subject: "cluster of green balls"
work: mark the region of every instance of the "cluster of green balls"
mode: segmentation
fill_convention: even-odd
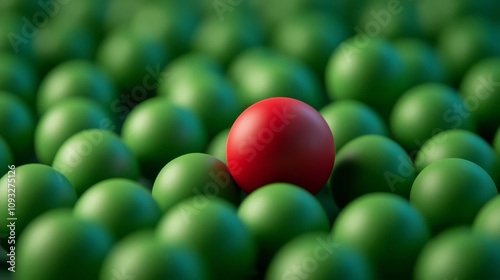
[[[372,279],[461,280],[500,279],[500,33],[500,2],[495,0],[353,0],[217,0],[213,1],[179,0],[1,0],[0,5],[0,237],[0,279],[36,280],[145,279],[248,279],[289,280]],[[226,164],[226,142],[231,124],[245,108],[264,99],[282,96],[298,99],[317,109],[329,124],[337,146],[335,164],[328,183],[316,196],[295,185],[277,181],[246,195],[239,189]]]

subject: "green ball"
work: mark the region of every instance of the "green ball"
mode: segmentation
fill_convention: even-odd
[[[211,155],[218,159],[227,164],[226,151],[227,142],[228,136],[230,129],[225,129],[220,132],[212,138],[207,147],[206,152]]]
[[[392,111],[390,119],[390,127],[395,140],[411,153],[416,153],[423,143],[433,136],[443,131],[451,129],[457,129],[475,130],[475,123],[473,119],[463,115],[464,103],[454,89],[443,84],[428,83],[413,87],[404,93],[395,105]]]
[[[4,53],[0,53],[0,61],[3,61],[0,65],[0,91],[10,92],[21,98],[28,106],[32,111],[35,107],[35,94],[38,81],[37,74],[35,70],[29,62],[20,56]]]
[[[153,197],[160,207],[163,212],[167,212],[171,207],[181,201],[193,196],[200,195],[208,197],[218,197],[226,200],[236,206],[240,201],[240,190],[231,176],[228,167],[221,161],[210,155],[199,153],[189,153],[178,157],[169,162],[160,172],[156,178],[153,186],[152,193]]]
[[[238,210],[238,216],[250,231],[254,237],[259,248],[259,256],[260,265],[267,265],[275,253],[285,244],[292,239],[304,233],[316,231],[321,231],[328,232],[329,224],[328,218],[322,206],[316,198],[305,190],[297,186],[285,183],[274,183],[260,188],[251,193],[242,202]]]
[[[413,266],[421,249],[430,237],[430,231],[426,222],[419,212],[408,203],[405,199],[393,194],[381,193],[368,194],[353,201],[340,213],[333,227],[333,241],[339,243],[343,246],[351,246],[365,256],[373,267],[379,279],[410,279],[413,270]]]
[[[374,279],[372,269],[366,259],[357,251],[352,248],[339,243],[334,242],[329,234],[325,233],[309,233],[300,236],[290,241],[280,249],[271,262],[266,274],[266,279],[270,280],[279,279],[310,279],[321,280],[340,279],[351,280]]]
[[[41,28],[33,39],[33,43],[34,53],[39,72],[43,75],[59,64],[69,60],[89,60],[93,58],[98,43],[96,36],[89,27],[82,25],[75,25],[61,24],[49,21],[48,25]]]
[[[363,35],[358,35],[345,41],[334,51],[329,60],[326,71],[326,86],[331,100],[353,99],[364,103],[370,106],[381,115],[384,119],[388,118],[391,108],[401,94],[408,82],[404,76],[404,65],[398,52],[390,43],[382,39],[370,38],[366,39]]]
[[[496,241],[500,242],[500,219],[498,218],[500,215],[500,195],[497,195],[483,206],[478,213],[475,218],[472,226],[475,232],[490,236],[496,240]]]
[[[225,128],[229,128],[238,116],[242,108],[234,89],[222,74],[207,70],[194,69],[190,71],[184,70],[181,75],[173,74],[176,75],[172,79],[160,84],[157,93],[164,96],[174,104],[187,109],[196,114],[208,132],[210,137],[213,136]]]
[[[498,109],[500,105],[500,57],[494,57],[481,60],[474,64],[466,73],[460,85],[460,92],[466,107],[466,116],[472,116],[477,122],[479,133],[488,140],[493,139],[494,134],[500,126],[500,119],[498,116]]]
[[[140,87],[148,89],[150,86],[145,78],[156,79],[155,75],[159,75],[162,73],[156,73],[157,69],[163,69],[170,55],[165,45],[157,38],[142,36],[131,31],[122,29],[118,29],[106,36],[97,50],[96,58],[97,62],[110,76],[119,88],[125,90]]]
[[[449,230],[439,235],[430,241],[424,248],[421,253],[415,266],[414,280],[421,280],[461,279],[465,280],[488,279],[500,279],[500,244],[494,242],[490,239],[474,232],[468,228],[462,227]]]
[[[107,256],[101,268],[100,279],[116,279],[116,277],[123,277],[116,280],[137,278],[143,280],[171,279],[186,280],[198,280],[207,279],[204,266],[199,257],[192,251],[174,244],[164,244],[157,241],[153,232],[147,231],[141,231],[128,236],[114,246]]]
[[[319,201],[328,217],[330,225],[334,222],[340,211],[335,201],[334,200],[332,193],[330,189],[326,184],[315,196],[318,201]]]
[[[348,31],[343,21],[333,17],[328,12],[319,11],[307,11],[299,14],[298,16],[289,18],[279,23],[275,28],[271,35],[271,44],[280,52],[300,61],[312,69],[318,74],[322,76],[325,70],[328,59],[335,48],[349,36]]]
[[[180,55],[187,50],[194,31],[199,20],[196,11],[190,7],[189,1],[146,1],[146,3],[141,2],[140,7],[132,11],[130,16],[124,15],[121,0],[116,12],[121,14],[124,20],[127,21],[124,25],[129,24],[132,32],[140,36],[154,38],[162,42],[167,46],[174,56]],[[216,33],[211,35],[217,36]]]
[[[244,52],[237,57],[229,67],[228,74],[234,84],[243,106],[247,107],[257,102],[268,98],[277,97],[287,97],[297,99],[306,103],[317,109],[318,109],[324,104],[324,98],[320,88],[320,84],[313,72],[302,64],[275,51],[264,48],[253,48]]]
[[[123,124],[122,133],[123,140],[137,158],[141,165],[144,175],[154,179],[160,170],[171,160],[181,155],[192,152],[200,152],[204,150],[207,140],[206,133],[199,119],[190,111],[174,104],[164,97],[157,97],[146,101],[140,104],[133,109]]]
[[[206,17],[198,26],[193,35],[191,43],[191,48],[195,51],[206,54],[213,58],[222,65],[227,65],[240,53],[244,50],[261,44],[263,40],[263,33],[256,18],[245,11],[227,17],[223,22],[217,17]]]
[[[256,259],[256,248],[254,240],[250,232],[238,217],[234,206],[223,200],[216,198],[207,198],[203,196],[196,196],[182,201],[164,215],[159,224],[156,233],[159,240],[167,244],[174,244],[187,247],[200,255],[208,270],[207,279],[248,279],[252,273]]]
[[[500,55],[500,45],[491,38],[496,38],[500,37],[500,26],[499,24],[478,16],[469,16],[460,18],[446,26],[440,34],[438,40],[437,46],[439,53],[443,60],[446,71],[447,71],[449,80],[454,83],[459,81],[470,67],[478,61],[487,57]]]
[[[485,170],[491,177],[499,189],[500,185],[500,160],[491,146],[483,139],[479,136],[469,131],[456,129],[442,132],[436,135],[423,144],[417,155],[415,161],[415,166],[418,172],[422,171],[425,167],[438,160],[448,158],[459,158],[468,160],[475,163]]]
[[[9,166],[13,164],[14,163],[14,159],[10,148],[7,143],[1,135],[0,138],[0,175],[2,176],[7,173],[8,169],[9,171]]]
[[[70,137],[78,132],[88,129],[108,129],[112,131],[116,131],[116,125],[110,113],[102,105],[91,99],[80,97],[72,97],[59,102],[42,115],[36,127],[34,136],[35,152],[37,157],[40,162],[48,165],[52,164],[55,155],[62,144]],[[78,119],[73,117],[78,115]]]
[[[410,84],[407,86],[412,87],[424,83],[441,83],[445,81],[445,72],[443,64],[434,47],[422,40],[411,38],[404,38],[394,41],[394,46],[401,56],[404,64],[405,64],[406,76],[410,78]]]
[[[190,75],[193,71],[212,72],[216,73],[223,74],[223,71],[221,66],[215,59],[205,54],[193,51],[175,58],[172,62],[168,63],[164,70],[166,80],[160,82],[170,82],[176,78],[180,77],[184,75]]]
[[[27,160],[32,156],[33,146],[33,138],[35,126],[35,120],[33,114],[24,102],[18,97],[8,92],[0,91],[0,134],[11,149],[13,156],[17,163],[22,163]]]
[[[412,161],[403,148],[392,140],[384,136],[376,135],[366,135],[357,138],[346,144],[336,155],[335,164],[328,184],[332,191],[333,196],[338,206],[342,208],[356,198],[369,193],[378,192],[392,192],[408,199],[416,173]]]
[[[130,150],[118,136],[110,131],[99,129],[92,129],[82,131],[73,135],[62,144],[55,156],[53,163],[53,167],[67,177],[75,189],[79,196],[91,186],[106,179],[118,177],[126,178],[134,180],[139,177],[139,167],[136,159]]]
[[[387,136],[388,134],[386,126],[384,122],[376,112],[368,106],[355,100],[340,100],[331,103],[320,110],[320,112],[328,124],[334,137],[336,150],[337,152],[346,144],[350,141],[360,136],[374,134]]]
[[[96,224],[76,218],[69,209],[59,209],[47,213],[39,217],[28,226],[19,240],[16,255],[16,261],[17,265],[15,278],[19,280],[63,280],[72,279],[79,280],[98,279],[99,272],[102,262],[111,248],[113,241],[108,232]]]
[[[0,218],[4,221],[11,217],[17,217],[15,230],[18,235],[22,233],[24,229],[30,222],[43,213],[56,208],[73,207],[77,199],[76,193],[69,181],[59,172],[49,166],[40,164],[28,164],[17,167],[9,168],[10,171],[3,176],[0,180],[0,192],[3,196],[0,200]],[[0,236],[4,239],[9,235],[10,229],[4,226],[0,228]],[[11,213],[10,208],[14,208]]]
[[[93,62],[81,60],[74,60],[60,64],[49,72],[42,81],[39,87],[37,97],[37,105],[39,116],[48,111],[48,109],[62,101],[74,97],[85,97],[93,100],[108,109],[114,100],[118,98],[118,93],[109,77]]]
[[[437,2],[433,0],[421,0],[415,2],[418,20],[418,24],[425,38],[433,42],[440,34],[443,29],[451,23],[457,21],[462,16],[471,12],[473,3],[482,2],[475,0],[444,0]]]
[[[102,181],[89,188],[78,200],[74,208],[74,213],[76,217],[97,223],[108,230],[117,240],[135,231],[155,227],[161,215],[160,209],[152,197],[150,192],[145,187],[134,181],[127,179],[115,178]]]
[[[490,177],[481,167],[474,163],[467,160],[455,158],[450,158],[433,162],[421,171],[416,178],[412,187],[410,197],[410,202],[425,218],[435,233],[452,227],[464,225],[471,225],[481,207],[498,194],[495,184]]]

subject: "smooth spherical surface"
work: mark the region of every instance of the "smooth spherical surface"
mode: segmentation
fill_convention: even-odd
[[[114,178],[102,181],[89,188],[78,200],[74,208],[74,212],[77,217],[97,223],[108,230],[117,240],[135,231],[148,228],[154,228],[160,218],[161,214],[160,209],[152,197],[150,192],[145,187],[134,181],[127,179]]]
[[[159,240],[168,244],[174,244],[185,246],[198,253],[207,265],[209,279],[242,279],[249,278],[255,265],[257,251],[252,235],[236,214],[236,209],[229,203],[217,198],[209,198],[202,196],[196,196],[182,201],[164,215],[157,228],[156,235]]]
[[[225,163],[227,163],[226,153],[227,141],[230,129],[225,129],[214,136],[208,145],[206,150],[207,154],[209,154],[215,157]]]
[[[395,105],[391,113],[390,126],[395,139],[406,149],[415,153],[425,141],[440,132],[451,129],[458,129],[475,130],[475,124],[473,119],[464,115],[457,108],[464,110],[464,104],[455,90],[448,86],[441,84],[423,84],[410,89],[402,95]]]
[[[448,158],[459,158],[471,161],[483,168],[488,173],[499,188],[500,176],[500,160],[491,146],[483,139],[479,136],[469,131],[461,130],[456,129],[443,132],[436,135],[430,139],[422,146],[417,155],[415,161],[415,166],[418,172],[422,171],[428,165],[438,160]]]
[[[4,91],[14,93],[24,101],[30,109],[35,109],[35,95],[37,84],[37,76],[34,67],[29,63],[23,57],[5,53],[0,53],[0,61],[3,61],[0,65],[0,91]]]
[[[16,226],[16,233],[21,234],[26,226],[35,218],[45,212],[56,208],[73,207],[77,199],[76,193],[69,181],[59,172],[49,166],[41,164],[27,164],[10,169],[0,180],[0,192],[3,196],[0,200],[0,218],[5,221],[9,218],[12,212],[17,219],[15,222]],[[0,235],[8,235],[10,231],[8,227],[0,227]],[[15,208],[13,212],[7,210],[11,208]]]
[[[470,225],[473,221],[481,207],[498,194],[495,184],[489,175],[481,167],[474,163],[463,159],[451,158],[437,161],[429,165],[420,172],[413,183],[410,196],[410,203],[419,210],[428,222],[432,229],[436,232],[456,226],[465,225]]]
[[[319,111],[328,124],[335,138],[335,145],[337,153],[346,143],[360,136],[374,134],[388,136],[388,131],[386,125],[379,115],[375,111],[365,104],[352,100],[341,100],[339,101],[335,101],[324,107]]]
[[[289,242],[279,250],[271,262],[266,274],[266,280],[285,279],[306,279],[325,280],[338,279],[353,280],[374,279],[373,272],[366,259],[357,251],[352,248],[339,243],[333,242],[331,236],[326,233],[308,233],[300,236]]]
[[[404,149],[392,140],[384,136],[376,135],[366,135],[357,138],[347,143],[337,155],[334,168],[328,183],[332,191],[335,200],[338,206],[342,208],[346,206],[349,202],[362,195],[375,192],[392,192],[407,198],[409,197],[411,187],[416,174],[412,161]]]
[[[376,271],[376,275],[381,279],[410,279],[413,271],[413,266],[421,249],[430,237],[430,231],[424,219],[417,210],[410,205],[405,199],[393,194],[376,193],[363,196],[349,204],[339,215],[333,227],[333,241],[343,245],[350,246],[362,253],[369,261]]]
[[[23,280],[37,279],[42,280],[63,280],[72,279],[79,280],[98,279],[99,272],[102,262],[111,248],[113,242],[108,232],[96,224],[76,218],[69,209],[62,209],[48,212],[38,218],[29,225],[19,240],[16,255],[16,279]]]
[[[240,200],[240,191],[230,174],[228,167],[221,161],[210,155],[199,153],[190,153],[178,157],[169,162],[160,172],[156,178],[153,186],[152,193],[153,197],[160,207],[163,212],[167,212],[175,204],[189,197],[197,195],[202,195],[208,197],[219,197],[237,205]]]
[[[35,130],[35,152],[38,160],[45,164],[52,164],[55,154],[63,143],[74,134],[87,129],[108,129],[112,131],[116,131],[116,125],[112,118],[111,114],[100,104],[93,100],[81,97],[74,97],[62,101],[50,108],[39,120]]]
[[[64,142],[56,154],[53,163],[53,167],[67,177],[79,195],[96,183],[106,179],[118,177],[136,180],[139,176],[139,168],[137,160],[129,149],[117,135],[110,131],[99,129],[90,129],[77,133]]]
[[[35,126],[35,120],[33,114],[24,102],[16,96],[10,93],[0,91],[0,134],[8,144],[13,154],[14,159],[18,162],[24,161],[31,157],[33,141],[33,137]]]
[[[242,53],[233,61],[229,67],[228,72],[229,77],[234,84],[243,106],[247,107],[255,103],[269,98],[278,97],[287,97],[296,99],[305,102],[318,110],[324,103],[324,97],[321,91],[319,82],[311,70],[302,64],[275,51],[264,48],[252,48]]]
[[[260,255],[259,261],[266,265],[275,253],[285,244],[292,239],[304,233],[316,231],[328,231],[329,225],[328,217],[317,199],[306,191],[297,186],[283,183],[276,183],[268,185],[257,190],[246,197],[241,204],[238,210],[238,216],[248,228],[256,240],[259,247]]]
[[[477,62],[473,66],[469,68],[461,82],[460,87],[460,92],[466,106],[466,112],[467,116],[471,115],[477,122],[479,134],[489,140],[492,139],[495,132],[500,126],[500,118],[498,114],[498,109],[500,105],[500,58],[496,57],[491,57]]]
[[[100,279],[116,279],[116,275],[127,279],[131,278],[145,280],[173,279],[182,280],[200,280],[207,279],[204,266],[199,257],[193,251],[174,244],[164,244],[156,240],[153,232],[147,231],[140,231],[125,238],[114,246],[105,259],[100,274]]]
[[[289,98],[270,98],[255,104],[246,109],[236,120],[230,130],[227,143],[227,158],[230,171],[239,186],[244,192],[249,193],[262,186],[276,182],[284,182],[298,185],[315,194],[322,188],[328,179],[334,163],[335,155],[334,139],[328,125],[322,116],[312,107],[300,101]]]
[[[75,97],[85,97],[91,99],[100,104],[105,108],[109,109],[113,101],[119,97],[116,90],[111,80],[98,66],[91,62],[82,60],[75,60],[66,62],[59,65],[49,72],[42,81],[39,87],[37,95],[37,105],[38,113],[41,115],[51,107],[68,98]]]
[[[11,150],[7,143],[1,135],[0,137],[0,176],[3,176],[9,170],[9,166],[13,164],[14,160]],[[225,146],[224,144],[224,148],[225,150]]]
[[[326,71],[326,84],[329,95],[332,100],[353,99],[364,103],[370,106],[378,112],[384,119],[388,118],[391,108],[404,89],[406,82],[403,69],[404,65],[396,49],[385,40],[372,38],[367,39],[359,35],[345,41],[334,51],[329,60]]]
[[[424,248],[421,253],[415,266],[414,280],[462,279],[466,280],[487,279],[500,279],[500,243],[495,243],[490,239],[472,231],[468,228],[454,228],[439,235],[430,241]]]
[[[122,133],[123,140],[140,162],[143,173],[152,179],[154,179],[160,170],[171,160],[179,156],[187,153],[203,151],[207,141],[207,135],[199,118],[190,111],[186,109],[174,104],[163,97],[159,97],[150,99],[140,104],[132,111],[123,124]]]
[[[490,236],[499,242],[500,242],[500,196],[497,195],[496,197],[492,199],[481,208],[478,214],[477,214],[473,223],[473,228],[476,232]]]

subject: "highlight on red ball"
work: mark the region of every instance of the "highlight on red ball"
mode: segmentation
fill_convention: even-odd
[[[254,104],[246,109],[236,120],[230,130],[227,142],[227,160],[230,172],[241,189],[247,194],[267,184],[281,182],[294,184],[303,188],[314,194],[318,193],[326,183],[333,168],[335,157],[335,147],[333,135],[328,125],[320,113],[306,103],[291,98],[277,97],[263,100]]]

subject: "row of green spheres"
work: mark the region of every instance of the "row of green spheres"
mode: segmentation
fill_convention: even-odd
[[[500,279],[500,197],[500,114],[500,45],[493,39],[498,37],[499,4],[493,0],[399,1],[364,0],[348,1],[206,1],[62,1],[6,0],[0,4],[0,190],[0,220],[7,221],[11,200],[15,199],[15,240],[9,227],[0,229],[2,267],[7,268],[11,246],[16,245],[16,279],[465,279]],[[245,108],[262,99],[283,95],[304,101],[320,111],[333,132],[337,152],[336,163],[328,184],[315,197],[297,186],[284,183],[269,184],[247,196],[236,185],[225,162],[225,145],[230,125]]]

